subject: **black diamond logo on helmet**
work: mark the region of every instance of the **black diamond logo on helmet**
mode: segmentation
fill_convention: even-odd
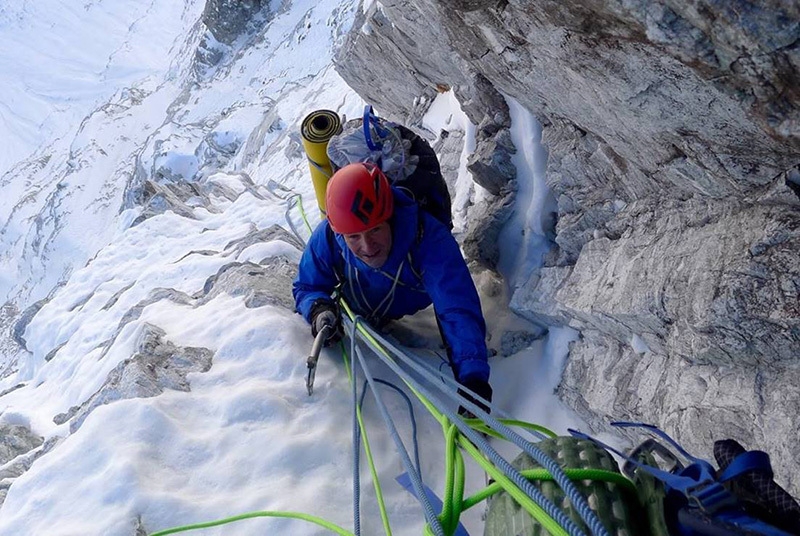
[[[351,212],[361,221],[366,225],[369,224],[369,217],[375,209],[374,203],[368,199],[364,199],[363,193],[361,191],[357,191],[351,207]]]

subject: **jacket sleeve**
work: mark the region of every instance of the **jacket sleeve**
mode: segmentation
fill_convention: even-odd
[[[332,294],[337,283],[336,273],[334,268],[335,256],[339,254],[335,244],[331,244],[327,236],[328,230],[328,221],[323,221],[312,234],[301,258],[297,277],[294,281],[292,290],[295,301],[296,309],[310,324],[311,320],[311,311],[315,302],[321,299],[333,303]]]
[[[485,340],[486,328],[477,291],[457,243],[449,231],[441,223],[426,215],[422,239],[415,257],[426,290],[431,298],[445,338],[452,351],[452,359],[456,379],[462,383],[472,380],[488,381],[489,375],[488,352]]]

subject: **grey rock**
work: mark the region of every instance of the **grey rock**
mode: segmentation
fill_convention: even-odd
[[[335,63],[338,73],[368,102],[372,103],[385,116],[403,121],[418,99],[429,101],[436,95],[437,88],[451,87],[463,78],[452,61],[442,62],[439,54],[443,51],[450,51],[446,44],[446,38],[441,32],[441,18],[435,10],[422,11],[416,7],[393,4],[372,3],[366,13],[360,10],[356,15],[351,32],[347,35],[342,46],[335,56]],[[451,58],[458,63],[461,57],[452,54]]]
[[[549,155],[546,179],[558,202],[557,247],[547,258],[548,266],[519,288],[511,303],[527,319],[580,328],[585,337],[573,353],[561,394],[597,422],[619,417],[649,418],[691,445],[708,449],[712,440],[730,434],[770,452],[795,474],[800,458],[791,448],[800,410],[795,387],[799,343],[798,206],[800,191],[800,5],[773,0],[741,10],[722,3],[628,2],[532,2],[477,0],[422,0],[411,3],[375,4],[359,17],[337,57],[337,71],[366,99],[399,118],[417,112],[415,102],[430,98],[437,89],[453,88],[473,123],[492,136],[506,109],[492,100],[493,92],[511,96],[539,118]],[[474,221],[463,246],[469,257],[491,263],[497,252],[491,240],[477,238],[481,224]],[[751,393],[734,402],[723,391],[755,378]],[[476,166],[480,182],[493,191],[503,192],[503,182]],[[492,225],[503,221],[503,202],[494,202],[497,213],[476,207]],[[628,348],[635,335],[651,349],[643,357]],[[493,150],[477,150],[476,159],[487,163]],[[724,370],[725,386],[708,391]],[[653,379],[635,381],[645,365]]]
[[[556,243],[560,246],[561,264],[574,264],[584,244],[592,240],[596,232],[605,232],[606,223],[613,219],[619,211],[634,199],[658,195],[659,186],[647,178],[643,172],[632,166],[609,146],[596,136],[562,120],[555,120],[543,131],[543,142],[549,149],[546,180],[558,203],[558,213]]]
[[[16,370],[17,362],[17,356],[23,350],[24,338],[22,338],[27,322],[24,325],[20,330],[14,328],[19,325],[19,308],[13,300],[9,300],[0,307],[0,357],[0,378],[4,378],[12,373]]]
[[[442,5],[449,9],[465,12],[475,11],[481,9],[490,9],[499,8],[506,3],[506,0],[441,0]]]
[[[511,124],[510,113],[505,99],[485,77],[479,73],[474,73],[468,78],[469,84],[457,86],[454,90],[467,116],[477,125],[475,137],[476,146],[468,161],[468,169],[471,173],[474,181],[496,196],[501,196],[505,190],[509,189],[509,184],[516,179],[516,168],[510,158],[516,151],[509,130]]]
[[[538,273],[533,273],[530,278],[521,285],[513,294],[509,303],[509,307],[528,320],[545,325],[554,326],[568,326],[573,316],[563,307],[557,299],[557,293],[569,278],[573,270],[572,266],[543,267]]]
[[[465,235],[463,239],[462,247],[465,257],[469,261],[476,261],[488,268],[494,268],[499,258],[499,235],[504,225],[510,217],[513,209],[513,201],[516,195],[516,191],[507,191],[503,197],[497,197],[472,207]],[[515,183],[511,183],[509,187],[515,187]]]
[[[26,385],[25,383],[19,383],[15,385],[0,392],[0,397],[5,396],[5,395],[14,391]]]
[[[507,128],[511,126],[510,112],[505,98],[497,89],[492,82],[485,77],[482,73],[467,66],[467,71],[463,73],[466,82],[459,82],[453,89],[462,109],[477,127],[476,136],[478,140],[493,137],[501,128]]]
[[[294,312],[294,299],[291,292],[293,281],[297,274],[297,265],[281,257],[274,257],[263,261],[259,264],[247,262],[243,263],[234,262],[226,265],[216,274],[208,279],[204,286],[204,296],[198,301],[198,305],[202,304],[213,299],[220,294],[225,294],[233,296],[244,296],[246,307],[259,307],[269,304],[283,307]]]
[[[187,204],[188,200],[203,195],[193,183],[182,181],[169,184],[161,184],[152,180],[146,180],[138,193],[135,204],[144,206],[143,212],[133,221],[132,226],[137,225],[148,218],[168,211],[172,211],[181,216],[195,220],[193,208]]]
[[[207,77],[214,67],[218,66],[223,61],[230,48],[216,40],[211,32],[208,32],[202,39],[195,53],[195,61],[197,76],[202,79]]]
[[[119,290],[112,296],[102,308],[102,310],[107,310],[114,306],[122,295],[136,284],[132,282]]]
[[[671,22],[668,8],[641,4],[610,5],[552,4],[518,6],[514,3],[477,9],[481,2],[450,10],[431,1],[375,8],[359,19],[336,60],[341,75],[364,96],[399,117],[410,108],[414,98],[442,85],[462,89],[476,86],[474,73],[549,121],[567,121],[602,140],[620,161],[646,175],[660,190],[669,189],[680,195],[695,193],[717,197],[741,193],[749,188],[766,184],[791,162],[799,147],[791,136],[776,134],[765,117],[759,116],[750,99],[740,94],[740,87],[765,78],[765,71],[748,74],[726,70],[708,83],[706,70],[696,68],[695,62],[710,58],[706,45],[717,40],[697,37],[704,32],[719,32],[710,25],[711,16],[702,24],[690,21],[691,8],[684,8],[681,22]],[[752,20],[765,27],[777,27],[794,16],[796,8],[755,8],[740,25],[720,14],[732,27],[726,41],[740,39],[748,52],[757,50],[740,29]],[[648,38],[647,27],[671,27],[670,33],[695,36],[675,47],[677,58],[662,53],[663,38]],[[798,76],[795,71],[779,68],[768,76],[780,87],[792,87]],[[795,49],[765,46],[763,51],[781,65],[797,56]],[[595,167],[579,159],[574,170],[576,176]],[[796,122],[796,103],[789,101],[784,116]],[[785,26],[781,34],[797,36],[797,25]]]
[[[48,299],[42,299],[27,307],[16,319],[16,321],[13,327],[13,339],[23,348],[27,348],[27,341],[23,338],[28,325],[41,308],[50,300]]]
[[[468,169],[472,174],[474,181],[486,188],[498,197],[478,206],[465,206],[467,220],[471,222],[465,239],[467,260],[479,259],[485,267],[494,268],[499,254],[496,241],[500,228],[510,215],[509,207],[510,201],[509,192],[515,191],[516,183],[512,181],[516,175],[516,170],[510,162],[510,156],[514,151],[507,126],[492,122],[493,128],[486,127],[490,134],[477,144],[476,149],[468,159]],[[465,133],[460,130],[442,131],[433,148],[437,154],[443,175],[453,198],[461,162]],[[500,139],[504,145],[497,145]],[[486,235],[482,234],[482,230],[487,230]],[[491,121],[487,118],[487,124]]]
[[[4,435],[17,433],[18,446],[23,448],[9,453],[13,457],[3,462],[0,471],[0,507],[4,502],[8,491],[17,478],[29,470],[34,461],[53,450],[64,439],[59,436],[55,436],[46,440],[33,434],[25,427],[12,427],[4,426],[0,428]],[[9,430],[8,428],[16,428],[16,430]]]
[[[508,189],[508,184],[516,178],[516,167],[511,161],[511,156],[515,151],[509,130],[504,128],[494,134],[491,138],[485,139],[478,143],[475,150],[468,158],[468,169],[471,173],[474,181],[495,196],[501,195],[504,190]]]
[[[460,130],[453,130],[451,131],[443,131],[440,135],[438,140],[432,147],[436,153],[439,161],[442,174],[447,184],[452,199],[455,193],[455,185],[461,162],[461,155],[464,143],[464,133]]]
[[[44,442],[43,438],[33,433],[28,427],[21,425],[16,425],[0,424],[0,465],[5,464],[20,455],[28,452],[38,447]]]
[[[50,362],[55,356],[58,352],[66,343],[62,343],[57,346],[48,352],[44,359],[46,363],[47,362]]]
[[[200,171],[190,177],[186,177],[172,174],[168,167],[156,169],[152,178],[142,179],[140,183],[133,181],[128,187],[125,203],[126,207],[139,206],[143,207],[141,214],[131,224],[136,225],[150,217],[170,211],[187,218],[195,219],[194,208],[200,206],[213,213],[220,210],[212,200],[216,198],[235,201],[241,193],[247,192],[257,198],[264,199],[257,187],[246,173],[232,173],[227,176],[237,178],[242,187],[242,191],[236,190],[229,186],[214,180],[213,173],[208,172],[208,168],[216,169],[215,165],[219,163],[211,153],[206,152],[206,160],[200,160]]]
[[[148,532],[142,520],[140,515],[137,519],[134,536],[147,536]]]
[[[266,229],[259,230],[254,227],[248,234],[225,245],[224,250],[225,254],[236,256],[249,246],[258,243],[268,242],[274,240],[280,240],[294,246],[299,250],[303,250],[304,246],[298,238],[288,232],[282,227],[278,225],[273,225]]]
[[[559,289],[556,298],[572,318],[574,327],[596,329],[626,342],[634,333],[642,336],[654,351],[682,357],[697,362],[724,365],[795,360],[800,350],[800,302],[797,298],[800,287],[800,213],[785,206],[742,206],[735,203],[694,201],[663,207],[664,212],[657,218],[647,207],[638,215],[634,204],[625,214],[633,219],[625,227],[625,234],[617,240],[601,238],[586,245],[567,283]]]
[[[65,439],[57,435],[46,440],[38,436],[32,435],[31,448],[18,453],[15,457],[7,460],[0,471],[0,489],[8,489],[15,479],[25,473],[31,466],[34,461],[50,451]],[[23,430],[21,434],[27,434]]]
[[[262,8],[262,0],[207,0],[202,17],[203,21],[216,40],[222,43],[230,45],[247,30],[249,24]]]
[[[508,356],[513,355],[524,349],[528,348],[536,341],[544,337],[549,332],[545,327],[533,332],[528,330],[516,331],[507,331],[503,333],[501,337],[500,348],[501,355]]]
[[[143,311],[147,306],[162,300],[167,300],[180,305],[193,305],[194,298],[182,292],[166,288],[156,288],[151,290],[147,297],[128,310],[120,320],[116,332],[112,338],[112,340],[117,336],[123,327],[129,323],[138,319]]]
[[[206,372],[211,368],[213,352],[205,348],[179,347],[164,339],[166,332],[155,326],[147,324],[135,344],[136,348],[134,355],[119,364],[109,373],[103,386],[85,402],[54,418],[55,424],[61,424],[72,419],[69,430],[73,433],[80,427],[93,410],[100,406],[124,399],[153,397],[169,389],[189,392],[190,388],[186,375],[192,372]]]

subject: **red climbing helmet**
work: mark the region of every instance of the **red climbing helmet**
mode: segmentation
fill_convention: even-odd
[[[343,234],[359,233],[374,227],[390,218],[393,212],[393,196],[389,181],[379,167],[372,163],[355,163],[344,166],[333,175],[327,186],[326,201],[327,216],[331,227],[336,233]]]

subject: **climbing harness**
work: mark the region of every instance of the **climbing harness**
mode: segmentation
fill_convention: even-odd
[[[402,261],[398,267],[396,274],[393,277],[383,271],[379,272],[389,277],[392,281],[392,285],[380,303],[373,307],[364,293],[362,284],[359,279],[358,271],[353,266],[348,266],[346,282],[351,290],[351,295],[358,305],[361,310],[370,311],[366,314],[368,322],[373,322],[382,317],[389,311],[394,301],[396,288],[400,279],[400,276],[406,261]],[[360,295],[356,294],[356,289],[359,291]]]

